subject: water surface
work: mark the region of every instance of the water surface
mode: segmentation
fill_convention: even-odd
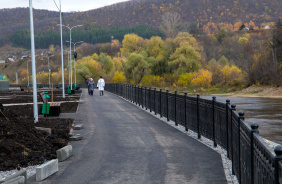
[[[259,126],[259,134],[263,137],[277,143],[282,144],[282,98],[268,98],[246,97],[224,97],[216,96],[216,100],[220,102],[226,103],[226,99],[230,99],[231,104],[236,104],[236,109],[238,113],[241,110],[245,112],[245,121],[250,125],[253,123],[257,123]],[[211,101],[212,97],[210,96],[202,96],[201,98],[210,99]]]

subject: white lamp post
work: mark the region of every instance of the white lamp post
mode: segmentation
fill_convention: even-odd
[[[35,56],[35,49],[34,36],[34,32],[33,17],[32,0],[29,0],[30,18],[30,25],[31,43],[31,48],[32,66],[32,71],[33,93],[33,107],[34,119],[34,123],[37,123],[38,121],[38,111],[37,96],[37,92],[36,77],[36,73]]]
[[[74,54],[76,51],[75,46],[77,45],[75,44],[82,43],[85,41],[80,41],[75,43],[73,42],[70,43],[74,44]],[[76,83],[76,66],[75,59],[74,57],[74,62],[75,76],[75,85]],[[70,41],[65,41],[68,42]]]
[[[71,73],[70,71],[71,79],[70,83],[71,87],[71,91],[72,89],[72,65],[71,50],[71,30],[76,27],[80,27],[84,25],[77,25],[72,27],[66,26],[61,24],[61,26],[67,27],[70,31],[70,42],[69,40],[70,44],[70,63]]]
[[[51,88],[50,79],[50,71],[51,71],[49,63],[49,56],[50,58],[49,54],[48,56],[44,56],[42,57],[47,57],[48,59],[48,63],[49,77],[49,88]],[[51,56],[51,57],[52,57],[53,56]]]
[[[64,79],[64,67],[63,52],[63,45],[62,30],[62,20],[61,5],[61,0],[60,1],[60,26],[61,42],[61,57],[62,73],[62,88],[63,98],[65,98],[65,94]]]

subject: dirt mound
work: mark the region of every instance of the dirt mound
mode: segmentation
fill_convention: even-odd
[[[36,165],[44,163],[45,161],[57,158],[55,151],[67,145],[69,141],[68,136],[69,131],[73,122],[73,119],[65,119],[48,117],[39,119],[38,123],[35,124],[33,120],[33,105],[21,105],[19,106],[4,106],[0,112],[0,171],[12,170],[21,167],[26,167],[32,165]],[[13,103],[26,103],[29,99],[31,94],[16,92],[12,92],[8,94],[13,96]],[[76,112],[78,102],[73,102],[71,103],[67,102],[61,104],[61,112]],[[40,127],[51,128],[52,134],[47,133],[36,129],[35,126]],[[64,101],[74,101],[73,97],[68,99],[64,99]],[[6,102],[6,99],[0,99],[0,104]],[[56,101],[62,100],[59,98],[55,98]],[[3,95],[6,96],[7,92]],[[79,97],[75,99],[76,101]]]
[[[14,169],[18,167],[26,167],[30,165],[35,165],[44,163],[44,161],[56,158],[56,150],[68,144],[68,136],[69,128],[72,123],[72,119],[40,119],[36,126],[52,128],[52,134],[50,135],[47,133],[37,130],[34,123],[32,119],[28,119],[20,118],[19,117],[14,109],[5,109],[0,112],[0,171],[10,170]]]

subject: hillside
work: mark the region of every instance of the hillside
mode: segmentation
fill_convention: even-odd
[[[63,24],[70,25],[84,24],[83,29],[90,29],[95,25],[102,26],[108,29],[116,26],[123,27],[128,27],[142,24],[158,28],[161,22],[162,16],[165,12],[175,12],[179,13],[183,22],[205,25],[209,22],[218,23],[222,22],[224,23],[233,24],[239,21],[246,23],[253,21],[256,26],[260,27],[262,23],[275,22],[280,18],[282,18],[282,11],[281,13],[282,5],[281,0],[211,0],[135,0],[127,2],[119,3],[101,8],[83,12],[79,12],[63,13],[64,20]],[[16,30],[29,29],[29,8],[17,8],[15,9],[4,9],[0,10],[0,39],[7,39],[7,36]],[[59,16],[58,12],[43,10],[35,10],[34,14],[35,32],[58,31]]]

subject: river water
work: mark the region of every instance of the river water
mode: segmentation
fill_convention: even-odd
[[[226,99],[230,99],[231,104],[236,104],[236,109],[238,113],[241,110],[245,112],[245,121],[250,125],[253,123],[257,123],[259,126],[259,135],[267,139],[282,145],[282,98],[267,98],[245,97],[226,97],[216,96],[216,100],[223,103],[226,103]],[[203,96],[200,98],[208,99],[212,100],[212,96]]]

